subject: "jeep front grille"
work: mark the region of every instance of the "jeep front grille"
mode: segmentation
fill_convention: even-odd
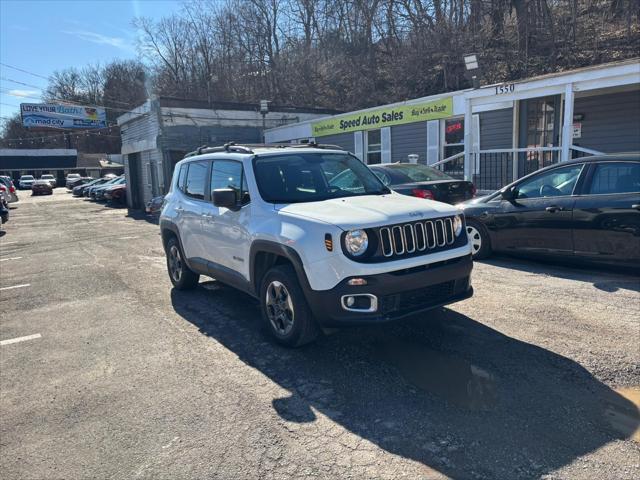
[[[455,242],[455,236],[453,228],[453,222],[451,217],[437,219],[379,228],[378,232],[382,254],[386,257],[399,256],[416,252],[422,252],[451,245]]]

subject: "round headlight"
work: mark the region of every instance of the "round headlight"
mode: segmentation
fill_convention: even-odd
[[[350,255],[355,256],[359,256],[365,253],[367,249],[368,245],[368,236],[364,230],[354,230],[347,232],[344,238],[344,242],[346,250]]]
[[[460,235],[462,231],[463,227],[463,223],[462,218],[459,214],[454,217],[453,224],[453,229],[456,237]]]

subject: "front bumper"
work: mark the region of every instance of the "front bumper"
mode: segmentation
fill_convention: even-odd
[[[379,323],[393,320],[456,302],[471,297],[473,293],[470,278],[473,265],[471,255],[468,255],[431,264],[392,272],[346,278],[332,289],[320,291],[305,289],[305,295],[313,313],[322,326],[327,327]],[[369,294],[376,297],[377,307],[375,312],[353,311],[343,309],[342,298],[349,295],[362,295]],[[364,278],[368,285],[352,286],[347,283],[352,278]]]

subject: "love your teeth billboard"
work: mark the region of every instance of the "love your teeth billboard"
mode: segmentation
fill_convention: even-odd
[[[404,105],[368,111],[360,113],[334,117],[312,123],[312,135],[316,137],[363,130],[375,129],[388,126],[445,118],[453,116],[453,101],[451,96],[443,99],[418,104]]]
[[[82,129],[102,128],[107,126],[106,114],[105,109],[101,108],[55,104],[28,104],[24,103],[20,105],[23,126],[30,128]]]

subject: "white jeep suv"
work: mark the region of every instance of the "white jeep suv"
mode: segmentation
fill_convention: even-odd
[[[472,260],[462,212],[447,204],[402,195],[389,191],[368,167],[351,154],[331,146],[244,146],[229,144],[223,147],[197,149],[176,165],[171,186],[159,220],[170,279],[176,289],[190,289],[197,285],[200,275],[205,275],[242,290],[258,299],[266,327],[277,341],[288,346],[298,346],[313,340],[322,328],[386,321],[469,298],[473,292],[470,279]]]

